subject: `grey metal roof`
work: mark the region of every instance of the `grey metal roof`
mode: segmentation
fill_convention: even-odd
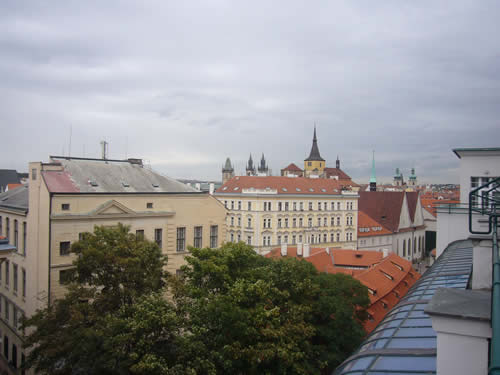
[[[15,183],[20,183],[20,180],[18,174],[16,170],[6,169],[0,169],[0,192],[5,191],[8,184]]]
[[[309,157],[304,161],[325,161],[320,155],[318,145],[317,146],[316,128],[314,128],[313,142],[310,154]]]
[[[460,290],[448,288],[439,288],[436,292],[434,297],[424,310],[427,314],[453,317],[471,320],[475,320],[490,321],[491,317],[491,292],[482,290]]]
[[[0,194],[0,209],[3,208],[12,209],[24,212],[27,212],[28,208],[29,200],[29,195],[28,184],[23,186],[19,187]]]
[[[359,349],[334,371],[333,375],[371,375],[396,374],[400,375],[411,374],[436,374],[436,332],[432,329],[431,318],[425,312],[425,308],[435,293],[437,289],[444,287],[464,290],[469,282],[472,266],[472,250],[473,246],[471,240],[464,240],[451,243],[436,262],[408,292],[366,339],[361,345]]]
[[[131,193],[138,192],[145,193],[149,192],[154,193],[164,192],[173,193],[197,193],[196,190],[172,178],[167,177],[155,172],[147,167],[143,166],[140,159],[124,160],[110,160],[75,158],[71,158],[51,156],[52,162],[59,162],[63,166],[66,177],[62,176],[56,178],[61,179],[66,178],[70,181],[62,181],[54,179],[53,187],[49,186],[49,191],[56,192],[61,187],[59,192],[85,192],[89,193],[96,192],[117,192]],[[66,189],[66,183],[70,183],[74,190]]]

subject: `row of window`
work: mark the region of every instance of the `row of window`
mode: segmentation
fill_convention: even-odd
[[[423,250],[424,244],[424,239],[423,235],[418,237],[413,237],[413,240],[411,239],[403,239],[402,246],[402,255],[403,257],[410,256],[417,253],[417,249],[420,254]],[[412,242],[413,242],[413,246],[412,247]],[[413,252],[412,250],[413,247]]]
[[[24,316],[24,311],[11,301],[4,295],[0,294],[0,316],[8,325],[12,327],[15,332],[20,328],[21,321]],[[11,321],[11,316],[13,317]],[[12,310],[12,316],[11,314]]]
[[[186,251],[186,227],[178,227],[177,232],[176,251],[181,252]],[[203,237],[202,239],[203,227],[201,226],[195,226],[194,231],[193,246],[197,248],[203,248]],[[210,225],[210,248],[216,248],[218,245],[218,225]]]
[[[11,351],[9,351],[10,344],[9,341],[9,336],[5,335],[3,337],[3,352],[0,351],[11,367],[16,368],[18,367],[18,350],[17,346],[13,343],[11,346]],[[21,365],[23,365],[25,361],[25,354],[21,352]],[[25,370],[22,370],[21,373],[23,375],[25,374]],[[2,334],[0,330],[0,338]]]
[[[69,211],[70,209],[70,204],[68,203],[62,203],[61,206],[61,210],[64,211]],[[151,202],[147,202],[146,204],[146,208],[148,209],[152,209],[153,207],[153,203]]]
[[[5,284],[5,288],[10,289],[11,263],[9,260],[5,260],[0,266],[0,285],[4,280]],[[18,268],[19,270],[18,264],[12,263],[12,282],[13,292],[15,296],[18,292],[18,283],[19,275]],[[22,267],[21,272],[22,298],[26,298],[26,270]]]
[[[11,223],[9,217],[5,217],[5,219],[0,215],[0,236],[5,236],[9,241],[9,243],[15,246],[18,253],[21,245],[21,254],[26,256],[27,240],[27,222],[25,221],[22,222],[22,241],[23,242],[19,243],[20,238],[19,233],[20,228],[19,221],[16,219],[13,220],[13,233],[11,233]],[[5,220],[5,226],[3,225]]]
[[[304,211],[304,207],[306,203],[308,203],[308,210],[311,211],[314,209],[314,202],[283,202],[279,201],[274,203],[277,211]],[[317,202],[316,207],[317,211],[327,211],[342,210],[342,202]],[[242,210],[242,201],[229,201],[225,200],[224,203],[225,207],[232,210]],[[264,202],[264,211],[273,211],[273,202],[269,201]],[[346,202],[345,209],[348,210],[353,210],[354,202]],[[252,202],[248,201],[246,208],[247,212],[252,210]]]
[[[326,233],[322,234],[306,236],[309,243],[317,243],[340,242],[341,240],[341,233],[330,233],[330,236]],[[286,244],[293,244],[302,243],[304,236],[301,234],[297,235],[277,235],[277,245]],[[271,246],[272,235],[262,235],[262,246]],[[235,243],[235,240],[240,243],[241,239],[241,234],[230,233],[230,241]],[[353,241],[353,233],[349,232],[345,234],[345,241]],[[246,241],[248,245],[252,245],[252,236],[247,236]]]
[[[277,218],[277,228],[289,228],[289,218]],[[300,227],[298,228],[304,227],[303,222],[303,218],[292,218],[291,223],[293,228]],[[330,219],[330,226],[341,226],[341,217],[333,217],[333,215]],[[272,226],[272,218],[263,218],[263,229],[270,229]],[[322,218],[317,218],[317,226],[328,226],[328,217]],[[349,215],[346,219],[346,226],[353,226],[353,217]],[[252,218],[248,216],[247,221],[247,228],[252,228]],[[313,227],[313,218],[308,218],[308,227]],[[230,219],[230,225],[234,227],[235,221],[235,217],[231,216]],[[241,217],[237,217],[237,225],[241,227]]]

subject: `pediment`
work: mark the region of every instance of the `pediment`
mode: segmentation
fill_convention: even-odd
[[[134,214],[135,212],[129,208],[118,202],[114,200],[110,200],[99,207],[92,213],[95,215],[105,215]]]

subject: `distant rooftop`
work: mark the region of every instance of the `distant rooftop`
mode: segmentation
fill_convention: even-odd
[[[408,292],[364,341],[358,350],[334,371],[333,375],[376,375],[436,374],[436,332],[432,329],[431,318],[424,311],[428,303],[439,288],[445,287],[464,290],[468,284],[472,267],[472,250],[473,246],[471,240],[463,240],[450,244],[436,262]]]
[[[29,197],[28,185],[23,185],[21,186],[0,194],[0,208],[12,209],[18,211],[26,213],[28,209]]]
[[[41,172],[50,192],[61,193],[138,193],[198,193],[197,191],[174,179],[159,174],[144,166],[141,159],[115,160],[76,158],[56,156],[50,156],[52,163],[58,163],[63,167],[63,171],[47,170]]]

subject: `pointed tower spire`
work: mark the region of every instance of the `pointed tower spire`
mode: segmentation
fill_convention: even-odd
[[[372,162],[372,168],[371,175],[369,183],[370,183],[370,191],[376,191],[376,180],[375,161],[375,155],[374,157],[375,151],[373,151]]]
[[[248,163],[246,168],[246,172],[247,176],[255,175],[255,166],[254,166],[252,157],[251,152],[249,158]]]
[[[319,149],[317,144],[316,127],[314,125],[313,142],[310,154],[309,157],[304,161],[325,161],[321,156],[319,152]]]
[[[336,168],[339,169],[340,169],[340,160],[338,155],[337,154],[336,164]]]

